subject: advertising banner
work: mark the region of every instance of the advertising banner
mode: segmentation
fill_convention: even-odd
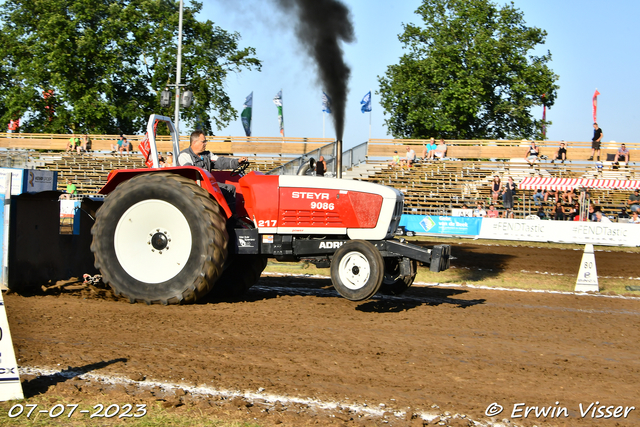
[[[404,226],[406,231],[412,231],[418,234],[456,235],[467,236],[475,236],[479,235],[482,218],[455,217],[447,216],[434,216],[412,215],[402,215],[400,226]]]

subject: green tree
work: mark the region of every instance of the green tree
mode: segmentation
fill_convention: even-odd
[[[542,121],[534,119],[531,114],[532,107],[545,104],[550,108],[554,103],[558,87],[555,83],[558,78],[547,65],[551,58],[551,53],[536,57],[531,52],[539,45],[544,44],[546,32],[538,28],[526,26],[522,13],[511,4],[500,8],[488,0],[425,0],[416,12],[424,20],[424,26],[407,24],[399,38],[407,52],[400,59],[399,64],[389,66],[384,76],[379,76],[381,103],[389,117],[385,122],[395,138],[425,138],[434,136],[463,139],[486,138],[541,138]]]
[[[4,125],[12,118],[22,117],[21,130],[29,132],[50,132],[85,131],[94,133],[139,132],[145,128],[148,115],[153,112],[173,116],[174,105],[160,109],[160,93],[170,81],[175,83],[179,3],[171,0],[5,0],[0,15],[0,119]],[[180,111],[182,120],[202,122],[206,131],[222,127],[237,116],[224,87],[224,80],[229,73],[249,69],[261,69],[253,48],[238,48],[239,34],[225,31],[210,21],[198,21],[196,17],[203,5],[193,0],[190,6],[185,6],[183,20],[182,80],[194,94],[194,106]]]

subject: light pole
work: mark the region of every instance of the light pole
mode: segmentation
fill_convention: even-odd
[[[179,24],[178,39],[177,62],[176,80],[175,91],[175,116],[174,123],[179,140],[180,131],[179,129],[180,107],[180,92],[181,70],[181,61],[182,39],[183,8],[183,0],[180,0],[179,7]]]

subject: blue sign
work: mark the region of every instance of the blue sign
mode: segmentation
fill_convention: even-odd
[[[421,234],[433,234],[456,235],[475,236],[479,235],[482,221],[481,217],[463,217],[441,216],[402,215],[399,226],[405,226],[405,230]]]

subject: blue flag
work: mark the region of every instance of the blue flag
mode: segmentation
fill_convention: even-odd
[[[322,102],[323,112],[325,112],[331,114],[331,100],[329,96],[323,91],[322,96]]]
[[[361,102],[362,106],[361,109],[362,113],[369,112],[373,111],[372,110],[371,101],[371,91],[369,91],[363,98]]]

